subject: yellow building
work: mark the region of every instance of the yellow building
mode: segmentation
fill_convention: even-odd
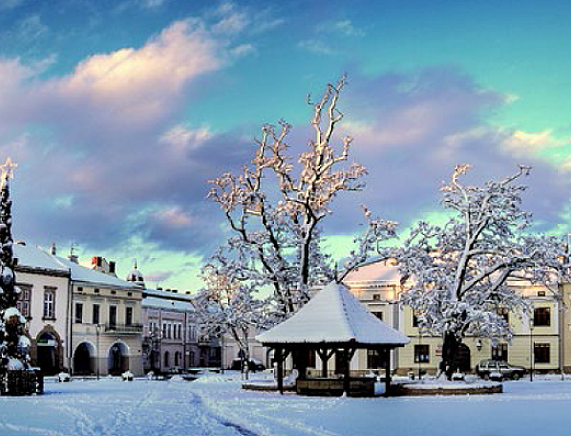
[[[127,370],[136,375],[143,375],[142,358],[142,313],[141,304],[144,290],[135,283],[118,279],[115,275],[113,265],[100,258],[93,258],[94,263],[92,268],[81,266],[72,260],[60,259],[71,271],[72,300],[71,324],[70,366],[74,374],[95,375],[120,374]]]
[[[494,347],[490,340],[469,337],[465,339],[460,356],[464,371],[473,371],[480,360],[491,359],[504,360],[514,365],[518,365],[541,372],[556,372],[562,369],[571,370],[571,339],[569,314],[562,309],[563,305],[554,298],[552,292],[542,286],[533,286],[526,282],[515,282],[510,285],[517,288],[533,302],[532,319],[527,315],[506,312],[505,315],[513,330],[514,336],[510,342],[500,342]],[[424,372],[435,373],[438,367],[442,350],[442,338],[420,334],[414,314],[410,308],[400,305],[398,301],[403,288],[395,261],[378,261],[366,265],[349,274],[344,282],[358,298],[375,314],[386,323],[404,333],[412,342],[394,353],[395,370],[402,374]],[[360,362],[367,362],[367,369],[359,365],[360,370],[376,369],[374,360],[360,358]],[[565,297],[564,303],[569,305],[569,292],[571,285],[562,286]]]

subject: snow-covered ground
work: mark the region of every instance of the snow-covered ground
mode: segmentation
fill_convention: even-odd
[[[566,435],[571,434],[571,380],[562,381],[557,377],[542,377],[531,383],[527,380],[504,383],[505,394],[452,397],[436,397],[370,398],[364,399],[299,397],[293,394],[280,395],[276,393],[243,391],[236,373],[220,375],[207,375],[192,383],[180,380],[162,381],[137,380],[129,383],[113,379],[94,381],[75,380],[70,383],[46,383],[46,395],[35,397],[0,397],[0,435],[168,435],[240,435],[244,436],[295,435],[392,435],[407,436],[412,435],[518,436],[535,434]]]

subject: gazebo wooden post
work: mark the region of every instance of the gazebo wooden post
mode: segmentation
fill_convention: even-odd
[[[327,378],[328,374],[328,361],[330,357],[329,356],[328,350],[326,348],[320,349],[322,348],[318,348],[317,351],[322,363],[322,374],[321,374],[323,378]]]
[[[282,395],[283,393],[283,367],[282,348],[280,347],[276,347],[275,352],[275,357],[277,361],[277,384],[278,390]]]
[[[300,352],[300,356],[298,356],[299,362],[299,366],[298,370],[299,372],[298,379],[306,379],[307,377],[307,372],[309,356],[311,349],[309,345],[304,345],[303,347],[302,345]]]
[[[385,361],[385,391],[384,396],[386,397],[390,396],[390,391],[391,377],[390,370],[391,372],[390,355],[391,357],[390,348],[388,347],[384,347]]]
[[[345,347],[343,350],[345,360],[344,377],[343,383],[344,387],[344,391],[346,395],[349,395],[350,385],[350,361],[351,363],[350,351],[348,347]]]

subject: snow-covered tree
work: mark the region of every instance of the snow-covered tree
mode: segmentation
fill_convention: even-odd
[[[311,125],[316,136],[308,142],[307,149],[294,160],[290,154],[287,140],[291,125],[281,120],[278,125],[264,125],[253,159],[237,174],[227,173],[211,181],[212,187],[208,197],[219,204],[233,233],[227,244],[213,257],[213,261],[223,269],[222,274],[232,282],[239,282],[249,299],[255,290],[271,288],[276,322],[294,312],[309,299],[309,288],[344,276],[346,267],[353,268],[376,247],[377,242],[394,234],[394,223],[371,218],[370,213],[366,213],[369,224],[365,237],[359,239],[360,246],[340,268],[322,251],[322,221],[332,212],[331,203],[337,195],[345,191],[357,191],[363,188],[362,178],[367,170],[358,163],[347,164],[352,137],[340,137],[340,147],[333,146],[336,128],[343,117],[337,106],[346,80],[343,76],[336,85],[329,84],[320,101],[307,103],[312,107]]]
[[[0,208],[0,329],[0,373],[5,374],[9,370],[18,370],[25,369],[28,365],[29,340],[25,334],[25,318],[21,315],[16,306],[20,295],[20,289],[15,286],[14,260],[13,256],[12,221],[11,209],[12,203],[10,196],[9,181],[13,176],[13,170],[17,165],[12,163],[9,157],[5,164],[1,165]]]
[[[206,288],[201,290],[192,300],[198,316],[200,329],[200,334],[204,336],[222,338],[227,334],[232,337],[240,349],[245,362],[249,362],[250,357],[249,342],[250,335],[255,333],[255,328],[264,327],[262,320],[266,318],[261,314],[264,308],[263,302],[253,296],[249,289],[241,286],[239,281],[232,279],[214,264],[208,264],[203,269],[203,278],[206,283]],[[245,377],[248,378],[248,366],[245,365]]]
[[[531,214],[521,209],[521,195],[526,187],[516,183],[530,172],[530,167],[520,166],[519,172],[500,181],[489,181],[482,186],[463,186],[459,180],[471,166],[463,165],[456,167],[450,183],[442,186],[442,205],[453,215],[442,228],[422,221],[415,225],[397,256],[401,272],[410,279],[410,287],[402,296],[402,301],[415,311],[421,330],[443,338],[442,359],[439,370],[449,378],[458,367],[457,353],[465,335],[492,339],[511,338],[512,330],[502,314],[505,309],[522,315],[530,310],[530,302],[510,285],[511,280],[525,280],[532,284],[543,283],[556,293],[556,289],[550,285],[568,276],[568,266],[562,262],[566,255],[564,245],[554,236],[530,235]]]

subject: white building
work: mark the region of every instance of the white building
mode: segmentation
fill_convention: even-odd
[[[70,313],[71,294],[70,269],[61,263],[58,259],[37,247],[15,244],[14,249],[16,283],[22,292],[18,307],[20,311],[27,319],[27,327],[31,342],[30,356],[33,365],[41,367],[45,374],[54,374],[67,367],[69,363],[66,359],[68,346],[70,342],[70,333],[68,320]]]

